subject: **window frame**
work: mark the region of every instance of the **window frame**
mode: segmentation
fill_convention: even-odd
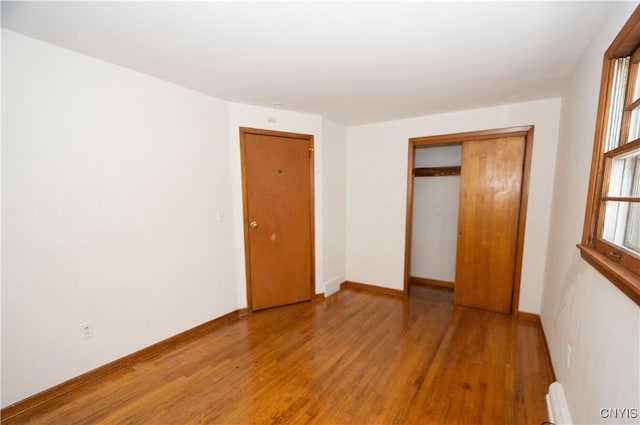
[[[640,6],[632,14],[604,55],[597,116],[588,193],[583,231],[581,242],[577,245],[583,258],[613,283],[635,303],[640,306],[640,259],[625,248],[610,243],[599,237],[602,229],[604,214],[602,206],[608,196],[605,192],[608,188],[608,172],[614,151],[630,149],[632,144],[626,143],[631,112],[626,109],[627,104],[625,100],[625,111],[623,115],[621,140],[626,141],[616,148],[605,152],[606,136],[615,59],[634,54],[629,72],[629,81],[635,80],[635,75],[638,71],[640,54]],[[616,258],[611,257],[608,253],[615,252]]]

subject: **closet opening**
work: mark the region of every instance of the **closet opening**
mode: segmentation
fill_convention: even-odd
[[[409,139],[404,289],[405,295],[409,296],[412,286],[438,287],[453,291],[453,304],[507,314],[517,314],[518,306],[533,134],[533,125],[502,129],[415,138]]]
[[[436,286],[453,290],[455,279],[459,204],[462,143],[443,145],[417,146],[414,151],[412,227],[411,250],[409,286]]]

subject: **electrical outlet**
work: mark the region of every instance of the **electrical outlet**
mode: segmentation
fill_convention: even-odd
[[[571,355],[572,353],[571,346],[569,343],[567,346],[567,368],[570,368],[571,366]]]
[[[85,322],[80,324],[80,327],[81,339],[84,340],[91,338],[94,336],[93,323],[91,322]]]

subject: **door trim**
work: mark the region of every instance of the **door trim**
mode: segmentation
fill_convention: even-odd
[[[243,211],[244,250],[247,300],[247,308],[249,312],[253,312],[252,303],[251,269],[250,262],[248,200],[246,182],[245,135],[250,134],[296,139],[309,142],[310,150],[309,174],[310,180],[310,230],[311,257],[310,260],[310,301],[316,297],[315,284],[315,201],[314,178],[314,135],[277,131],[243,127],[239,127],[240,149]]]
[[[534,125],[478,131],[410,138],[408,153],[406,218],[405,253],[404,276],[404,295],[408,298],[410,291],[410,285],[412,230],[413,193],[413,173],[415,149],[422,146],[442,146],[489,139],[520,136],[525,136],[525,149],[523,169],[516,249],[515,269],[512,299],[511,314],[517,316],[520,291],[523,251],[529,189],[531,161],[533,146]]]

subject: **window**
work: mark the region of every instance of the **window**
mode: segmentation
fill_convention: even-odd
[[[583,257],[614,283],[640,306],[640,64],[640,7],[633,14],[605,54],[590,184],[582,243],[579,246]]]

